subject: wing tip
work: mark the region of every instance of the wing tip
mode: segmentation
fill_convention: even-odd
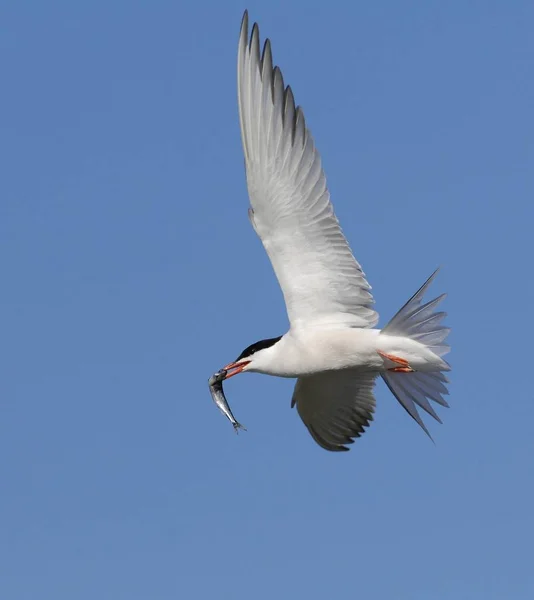
[[[263,68],[267,59],[267,64],[270,64],[272,70],[272,49],[270,39],[266,38],[263,46],[261,58],[261,69],[263,74]]]
[[[279,66],[273,66],[272,47],[270,39],[266,37],[262,49],[260,43],[260,32],[258,22],[253,23],[250,37],[248,36],[249,22],[248,10],[245,10],[242,18],[240,34],[240,46],[241,66],[247,51],[252,62],[258,65],[262,79],[267,75],[270,75],[270,86],[272,102],[276,105],[276,90],[280,90],[282,98],[281,107],[283,128],[287,127],[291,129],[291,143],[294,144],[298,129],[302,125],[304,144],[306,137],[306,125],[303,111],[300,106],[296,106],[293,91],[289,85],[285,86],[283,76]],[[265,73],[268,66],[270,73]]]
[[[255,49],[257,45],[258,49],[259,49],[259,43],[260,37],[259,26],[257,22],[254,22],[251,32],[250,39],[249,47],[249,51],[252,52],[253,47],[253,45]]]
[[[317,444],[322,448],[328,451],[333,452],[347,452],[351,449],[342,444],[334,444],[329,442],[319,435],[314,427],[310,423],[307,427],[312,437]],[[355,441],[351,439],[351,440],[344,443],[351,444]]]
[[[245,10],[242,17],[240,29],[240,47],[242,44],[243,40],[245,41],[245,45],[246,45],[246,41],[248,37],[249,22],[249,18],[248,11],[246,8]]]
[[[290,85],[287,85],[284,91],[283,101],[282,116],[282,121],[284,129],[290,125],[291,127],[292,144],[294,142],[295,130],[295,102],[293,93]],[[291,122],[288,124],[288,117]]]

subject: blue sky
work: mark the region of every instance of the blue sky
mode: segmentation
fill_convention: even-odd
[[[244,4],[236,2],[4,1],[0,9],[1,96],[0,305],[0,598],[74,600],[336,598],[419,600],[534,598],[532,565],[534,413],[530,358],[533,302],[534,90],[534,5],[527,1],[248,2],[251,17],[272,40],[274,56],[304,110],[322,156],[337,215],[373,287],[383,325],[438,265],[444,266],[432,292],[447,291],[453,366],[450,409],[439,410],[445,424],[428,423],[437,444],[432,444],[381,383],[377,387],[377,420],[348,454],[329,454],[315,445],[290,405],[293,382],[255,375],[235,378],[225,386],[234,414],[249,430],[239,437],[212,404],[206,378],[252,342],[284,333],[287,323],[281,294],[262,247],[246,220],[248,204],[237,119],[235,70],[237,38]]]

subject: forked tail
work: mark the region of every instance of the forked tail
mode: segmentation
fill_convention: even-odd
[[[451,329],[439,324],[447,313],[435,311],[436,306],[446,297],[446,293],[425,304],[421,304],[426,290],[437,274],[438,268],[416,293],[396,314],[381,332],[391,335],[411,338],[423,344],[439,358],[448,352],[451,348],[444,342]],[[409,414],[422,428],[431,437],[418,412],[416,405],[423,409],[440,423],[442,423],[429,401],[430,400],[448,408],[448,404],[442,396],[448,395],[447,385],[448,379],[442,372],[450,370],[449,365],[442,359],[442,368],[437,367],[436,371],[403,373],[389,371],[381,375],[389,389]]]

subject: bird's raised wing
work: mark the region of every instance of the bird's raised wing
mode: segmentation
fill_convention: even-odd
[[[331,204],[319,153],[306,126],[302,109],[296,108],[290,87],[285,87],[280,69],[273,66],[270,42],[266,40],[261,57],[259,31],[256,23],[248,40],[248,16],[245,11],[241,29],[238,54],[238,101],[248,189],[252,208],[250,214],[252,223],[269,256],[283,293],[290,322],[293,327],[308,323],[333,325],[342,324],[360,327],[372,327],[378,322],[378,314],[372,308],[373,302],[370,287],[341,230]]]
[[[329,371],[297,379],[292,401],[292,407],[296,404],[298,413],[314,439],[320,446],[329,451],[345,451],[349,449],[344,444],[350,444],[361,435],[372,420],[375,407],[373,390],[376,374],[347,371]]]

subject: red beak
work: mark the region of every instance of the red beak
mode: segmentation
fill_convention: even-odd
[[[227,379],[242,372],[243,370],[251,361],[242,361],[238,362],[233,362],[228,364],[224,368],[227,372],[225,379]]]

